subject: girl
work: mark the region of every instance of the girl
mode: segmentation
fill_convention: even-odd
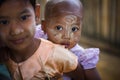
[[[7,67],[9,70],[12,80],[38,80],[55,79],[60,79],[63,72],[68,72],[72,71],[72,72],[76,73],[76,71],[81,70],[79,71],[81,75],[82,69],[79,65],[78,67],[77,59],[78,58],[67,50],[58,45],[52,43],[52,42],[42,39],[38,39],[34,38],[36,22],[35,21],[35,0],[0,0],[0,38],[2,41],[5,47],[6,48],[0,49],[0,55],[3,55],[1,58],[3,62],[4,63],[8,66]],[[79,76],[75,76],[79,79],[80,80]],[[5,61],[4,59],[4,54],[5,56]],[[7,56],[7,60],[6,58]]]

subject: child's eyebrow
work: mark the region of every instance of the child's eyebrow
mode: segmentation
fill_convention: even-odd
[[[20,14],[29,13],[31,12],[27,9],[26,9],[21,12],[20,13]],[[9,17],[6,16],[0,16],[0,19],[7,18]]]
[[[27,9],[26,9],[24,10],[19,14],[29,13],[31,12]]]
[[[0,19],[7,18],[9,17],[4,16],[0,16]]]

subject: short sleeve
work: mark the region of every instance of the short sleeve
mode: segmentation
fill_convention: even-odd
[[[68,50],[58,45],[54,46],[54,47],[52,55],[50,55],[45,65],[46,72],[51,75],[54,76],[56,74],[63,74],[63,73],[72,71],[76,69],[78,64],[78,58]]]
[[[80,55],[82,56],[79,57],[79,62],[83,65],[84,69],[88,69],[95,68],[97,63],[98,63],[99,59],[99,52],[100,54],[99,48],[88,48],[84,50],[86,51],[82,52],[84,53]]]
[[[78,64],[78,60],[77,56],[76,56],[68,50],[59,46],[57,46],[54,51],[54,53],[53,57],[57,64],[59,64],[59,66],[62,66],[58,69],[62,72],[67,72],[75,70]]]

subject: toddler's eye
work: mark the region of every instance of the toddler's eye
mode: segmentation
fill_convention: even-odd
[[[5,25],[9,23],[8,20],[0,20],[0,24],[1,24]]]
[[[73,27],[72,30],[74,32],[79,30],[79,28],[77,27]]]
[[[57,28],[56,29],[60,31],[61,30],[63,30],[63,27],[59,25],[55,27]]]
[[[21,20],[25,20],[31,15],[23,15],[22,17],[21,15]]]

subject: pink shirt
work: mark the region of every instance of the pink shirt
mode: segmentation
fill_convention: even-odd
[[[38,80],[43,79],[46,75],[46,74],[50,76],[51,77],[57,77],[56,74],[62,75],[63,72],[68,72],[76,69],[78,62],[77,64],[78,60],[77,62],[77,57],[70,52],[59,45],[53,44],[53,43],[46,40],[41,39],[41,43],[39,47],[33,55],[29,58],[23,62],[19,63],[19,64],[14,62],[13,60],[9,59],[9,60],[6,64],[14,80]]]

